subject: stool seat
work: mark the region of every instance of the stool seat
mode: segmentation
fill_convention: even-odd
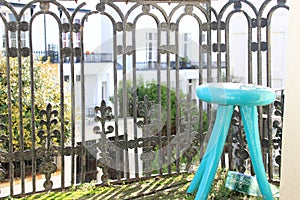
[[[271,103],[275,100],[276,96],[274,91],[270,88],[248,84],[234,83],[208,83],[202,85],[197,88],[196,93],[198,98],[206,102],[219,104],[224,105],[247,105],[260,106],[267,105]]]

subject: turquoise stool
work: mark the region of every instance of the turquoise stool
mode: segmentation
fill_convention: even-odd
[[[198,87],[196,92],[199,99],[211,103],[218,104],[216,119],[206,150],[205,154],[195,175],[186,193],[192,194],[198,189],[195,199],[198,200],[207,199],[218,165],[224,146],[230,125],[232,115],[235,105],[239,105],[248,145],[250,156],[259,187],[264,199],[268,200],[273,199],[272,192],[266,176],[261,153],[261,148],[258,127],[258,119],[257,106],[261,106],[269,104],[275,100],[276,96],[274,91],[267,87],[236,83],[208,83]]]

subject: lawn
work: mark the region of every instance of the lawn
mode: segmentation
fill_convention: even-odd
[[[23,198],[14,198],[12,199],[35,200],[55,200],[88,199],[92,200],[96,199],[107,200],[111,200],[140,199],[146,200],[167,199],[173,199],[171,200],[180,199],[194,199],[194,195],[187,195],[186,191],[194,175],[192,174],[182,174],[178,175],[161,177],[156,177],[146,180],[126,184],[105,186],[98,186],[94,183],[90,183],[84,184],[61,191],[34,194]],[[225,199],[223,200],[232,199],[248,199],[252,200],[259,199],[263,199],[260,197],[252,197],[230,190],[225,187],[225,182],[227,171],[225,170],[219,170],[213,184],[208,199]]]

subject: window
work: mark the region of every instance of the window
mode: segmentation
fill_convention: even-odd
[[[204,33],[202,33],[202,43],[206,43],[206,34]]]
[[[26,36],[25,32],[21,32],[21,47],[25,47],[26,45]]]
[[[16,19],[14,15],[15,14],[10,13],[8,14],[9,18],[9,22],[16,21]]]
[[[76,47],[80,47],[80,32],[76,32],[78,33],[75,33],[75,43],[74,43]],[[80,19],[75,19],[75,24],[80,24]]]
[[[149,32],[147,33],[146,34],[146,58],[145,62],[149,63],[148,64],[156,61],[156,54],[157,50],[156,52],[157,40],[157,33],[153,33]]]
[[[188,51],[188,44],[186,43],[184,43],[184,57],[188,57],[187,53]]]
[[[148,61],[152,61],[152,43],[149,43],[148,54]]]
[[[191,34],[189,33],[183,33],[183,56],[188,58],[189,56],[190,58],[189,46]]]
[[[26,32],[22,31],[21,32],[21,36],[20,34],[21,38],[21,47],[25,47],[27,45],[26,40],[27,42],[26,37]],[[22,16],[21,22],[22,21],[26,21],[26,17],[27,19],[26,14],[25,12]]]
[[[67,82],[69,82],[70,76],[69,75],[65,75],[64,77],[64,81]]]
[[[62,39],[63,47],[69,47],[69,43],[70,33],[69,32],[65,33],[63,31],[62,35]],[[62,23],[65,24],[63,23],[68,23],[66,18],[63,18]]]
[[[187,42],[188,40],[188,33],[184,33],[184,42]]]
[[[2,48],[6,48],[6,40],[5,33],[3,33],[2,36]],[[3,29],[2,28],[2,30],[3,30]]]
[[[5,48],[6,46],[6,40],[5,31],[4,24],[2,23],[0,23],[0,27],[2,38],[1,37],[2,41],[1,40],[2,44],[2,48]],[[1,14],[5,17],[6,17],[6,13],[4,12]]]
[[[208,52],[204,51],[201,56],[203,63],[207,65],[207,53]],[[206,35],[207,37],[206,33],[202,33],[202,44],[206,44]]]
[[[9,31],[7,32],[8,36],[9,40],[8,40],[10,47],[16,47],[18,46],[18,42],[17,40],[18,36],[17,35],[17,31],[13,32]],[[0,33],[2,36],[0,36],[1,44],[1,48],[6,48],[7,43],[6,38],[6,34],[4,25],[1,22],[0,28],[1,32]],[[15,22],[16,20],[16,18],[14,14],[9,12],[1,12],[2,16],[6,18],[8,22]],[[20,35],[21,43],[21,47],[25,47],[27,44],[28,39],[27,38],[26,32],[22,31],[21,31]],[[27,13],[23,13],[21,20],[22,21],[26,21],[27,15],[28,17]]]
[[[11,34],[9,34],[10,40],[10,46],[13,47],[17,47],[17,33],[15,32],[10,32],[12,31],[8,32]],[[11,22],[16,21],[15,16],[11,13],[8,14],[9,22]]]
[[[149,33],[148,36],[148,40],[152,40],[152,33]]]
[[[103,82],[102,83],[102,100],[108,101],[107,100],[107,82],[105,81]]]

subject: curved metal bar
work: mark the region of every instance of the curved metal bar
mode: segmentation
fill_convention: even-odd
[[[268,45],[267,52],[267,85],[268,87],[272,87],[271,82],[271,49],[270,32],[270,28],[272,16],[274,12],[278,9],[283,8],[289,10],[289,7],[285,5],[284,6],[280,5],[279,5],[272,7],[270,11],[268,12],[267,17],[267,23],[266,36],[266,40]]]
[[[248,25],[248,83],[252,83],[252,73],[249,72],[252,72],[252,62],[251,43],[252,37],[251,20],[250,16],[244,11],[236,10],[232,11],[231,11],[226,18],[225,24],[226,24],[225,32],[225,36],[226,54],[226,81],[228,82],[232,81],[230,79],[231,72],[230,67],[230,58],[229,39],[229,27],[231,18],[234,14],[242,12],[244,15],[247,21]],[[221,70],[220,66],[219,68],[218,66],[218,70]]]
[[[182,2],[179,4],[174,8],[172,10],[169,15],[170,20],[170,22],[172,18],[178,10],[184,6],[191,5],[189,6],[193,6],[199,9],[205,17],[208,22],[209,20],[209,18],[208,11],[207,11],[201,6],[197,3],[193,3],[195,4],[189,2],[183,3],[185,2]],[[216,13],[215,11],[214,13]]]

